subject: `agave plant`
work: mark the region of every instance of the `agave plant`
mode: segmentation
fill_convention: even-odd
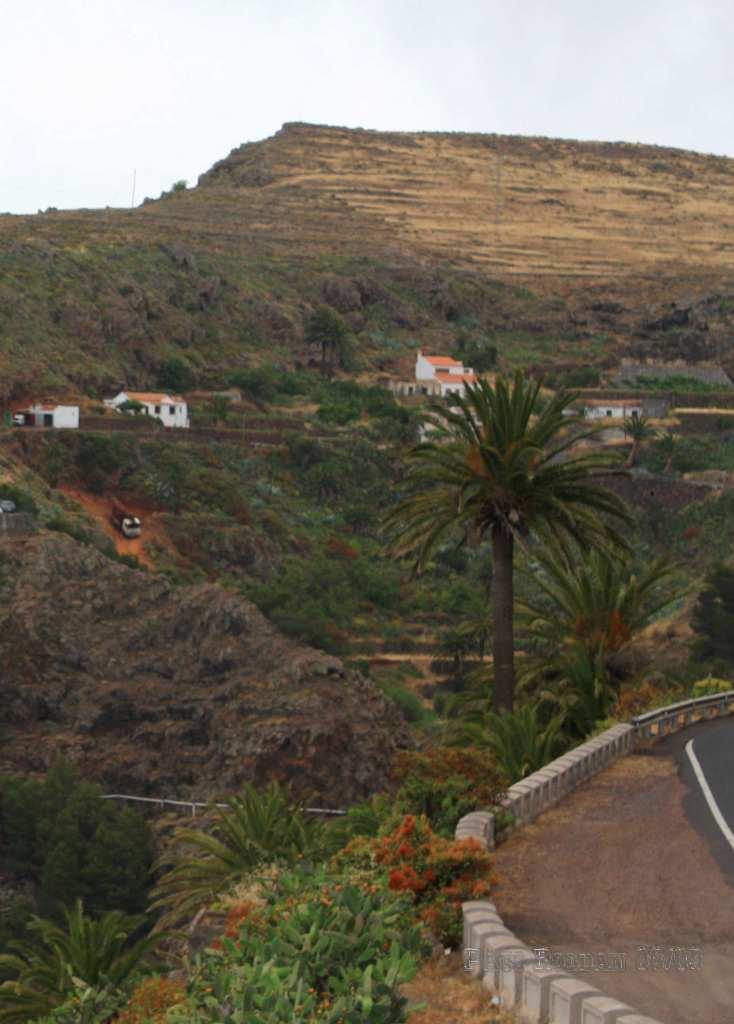
[[[5,1024],[18,1024],[46,1014],[62,1002],[81,982],[93,988],[116,987],[122,984],[149,955],[153,945],[161,937],[148,935],[134,942],[133,937],[145,919],[139,916],[128,916],[119,911],[111,911],[96,920],[84,914],[82,902],[78,900],[74,907],[65,911],[65,924],[60,926],[49,920],[34,917],[27,928],[37,935],[37,941],[11,941],[8,945],[14,952],[0,956],[0,970],[16,976],[0,985],[0,1023]]]
[[[321,821],[307,818],[301,804],[294,804],[288,794],[275,782],[261,792],[247,784],[241,795],[227,800],[227,808],[214,808],[215,823],[211,832],[191,829],[179,830],[172,845],[155,866],[164,872],[152,892],[151,910],[163,912],[156,927],[162,927],[177,922],[213,901],[218,894],[249,875],[261,865],[278,862],[292,863],[299,859],[323,859],[340,846],[340,836]]]

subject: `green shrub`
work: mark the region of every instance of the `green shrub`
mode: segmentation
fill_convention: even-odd
[[[717,383],[713,384],[684,374],[662,376],[638,376],[634,380],[624,381],[627,385],[638,390],[655,391],[671,391],[701,393],[707,393],[730,390],[729,385]]]
[[[0,779],[0,866],[16,879],[32,883],[44,913],[56,914],[79,897],[93,914],[116,908],[135,914],[145,906],[152,855],[152,837],[147,823],[137,812],[103,799],[98,785],[80,780],[75,768],[59,760],[42,781],[17,779],[9,776]]]
[[[34,515],[38,515],[38,507],[32,495],[23,488],[14,484],[0,483],[0,499],[8,499],[14,502],[19,512],[26,512]]]
[[[399,753],[393,763],[393,777],[402,782],[390,806],[394,815],[423,815],[427,817],[434,832],[447,838],[452,837],[457,823],[462,816],[478,809],[489,809],[499,804],[507,784],[507,779],[495,760],[485,750],[469,747],[462,749],[438,746],[425,751],[407,751]]]
[[[91,536],[88,530],[85,529],[78,523],[58,512],[52,515],[43,525],[49,530],[66,534],[75,540],[80,543],[87,544],[91,542]]]
[[[491,343],[489,339],[484,337],[476,338],[469,337],[462,331],[459,336],[459,346],[455,356],[466,366],[470,366],[477,373],[483,373],[492,370],[496,367],[498,350],[496,345]]]
[[[196,380],[194,372],[188,363],[179,357],[172,357],[161,364],[156,375],[157,385],[162,388],[177,393],[183,392],[193,387]]]
[[[79,435],[76,459],[81,478],[85,486],[93,492],[100,493],[115,475],[120,473],[128,464],[130,456],[129,440],[116,434],[109,435],[84,433]]]
[[[228,799],[226,808],[216,807],[216,822],[211,832],[194,829],[182,829],[177,832],[174,841],[158,860],[157,868],[164,871],[153,892],[152,910],[164,910],[166,922],[176,922],[191,914],[264,863],[292,863],[302,858],[322,859],[333,851],[337,838],[322,822],[307,815],[277,783],[272,783],[260,792],[254,786],[246,785],[240,796]]]
[[[384,695],[399,707],[407,721],[415,724],[436,718],[433,712],[426,708],[418,696],[407,688],[398,678],[383,676],[375,680],[378,687]]]
[[[278,390],[278,374],[273,366],[265,366],[237,372],[230,377],[231,384],[240,388],[243,393],[249,398],[265,402],[273,401]]]
[[[731,665],[734,661],[734,571],[725,565],[719,565],[710,570],[692,613],[691,624],[697,636],[693,646],[694,657],[700,661],[711,659],[722,659]]]
[[[399,986],[412,978],[427,947],[422,931],[410,918],[410,899],[384,891],[376,886],[345,884],[322,869],[312,875],[301,871],[280,877],[254,927],[246,920],[236,940],[225,937],[218,944],[220,948],[206,950],[196,967],[187,1004],[169,1010],[168,1024],[198,1024],[206,1021],[219,1022],[232,1015],[232,1019],[270,1024],[333,1024],[368,1021],[378,1024],[399,1024],[406,1020],[407,999],[400,994]]]
[[[710,676],[697,682],[691,688],[691,697],[694,699],[728,692],[733,688],[731,680],[717,679]]]

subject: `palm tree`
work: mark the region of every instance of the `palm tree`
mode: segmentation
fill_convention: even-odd
[[[229,885],[246,877],[260,866],[278,861],[292,863],[301,858],[325,858],[339,846],[338,835],[322,822],[307,818],[300,805],[294,805],[286,792],[274,783],[261,793],[251,785],[245,786],[242,795],[228,799],[226,808],[215,808],[216,821],[211,833],[199,830],[183,829],[176,833],[173,847],[180,847],[178,852],[165,852],[156,867],[167,869],[152,892],[151,910],[165,911],[156,927],[177,923],[188,914],[204,906]]]
[[[7,944],[14,952],[0,956],[0,969],[15,974],[15,978],[0,985],[0,1023],[17,1024],[47,1014],[70,994],[78,981],[95,988],[120,986],[148,956],[152,946],[161,936],[148,936],[133,942],[132,937],[145,919],[139,916],[127,916],[119,911],[109,911],[96,921],[84,914],[82,904],[79,899],[74,908],[65,910],[65,925],[61,927],[48,920],[34,917],[27,928],[38,935],[39,942],[14,940]]]
[[[491,539],[492,576],[491,591],[494,682],[493,697],[495,708],[512,709],[515,688],[513,559],[515,542],[534,534],[565,550],[572,539],[586,547],[627,546],[613,522],[632,524],[631,514],[621,500],[594,478],[622,472],[616,455],[597,450],[579,455],[570,450],[581,440],[597,432],[598,427],[583,429],[581,416],[563,414],[577,396],[568,392],[558,392],[541,409],[540,382],[531,382],[519,371],[511,384],[500,376],[492,386],[486,380],[467,386],[465,397],[457,397],[455,408],[450,409],[433,400],[427,422],[434,431],[408,452],[408,495],[387,513],[384,522],[392,553],[413,558],[416,572],[422,568],[438,543],[448,535],[461,531],[461,541]]]
[[[618,696],[616,687],[612,684],[602,648],[593,653],[581,644],[569,651],[565,651],[560,661],[555,661],[547,671],[556,673],[549,687],[538,695],[555,710],[565,735],[574,742],[582,740],[591,733],[598,722],[607,718]]]
[[[321,349],[321,369],[322,375],[332,376],[335,362],[342,364],[350,349],[350,336],[346,323],[338,312],[330,306],[322,304],[315,309],[308,319],[305,326],[305,340],[308,345],[317,346]]]
[[[564,727],[577,737],[585,735],[597,720],[607,716],[626,671],[620,657],[638,634],[682,594],[673,565],[660,557],[636,571],[628,556],[611,559],[598,552],[591,552],[585,558],[581,552],[571,563],[551,553],[536,553],[534,561],[524,569],[529,585],[538,593],[517,603],[520,633],[531,641],[534,649],[523,661],[520,684],[524,691],[533,689],[539,697],[560,710],[564,719]]]
[[[675,568],[666,558],[657,558],[636,571],[628,554],[611,558],[599,551],[579,552],[569,561],[557,553],[536,551],[524,571],[529,585],[537,589],[538,596],[518,600],[520,629],[540,648],[542,660],[546,663],[558,652],[582,647],[591,657],[599,650],[606,658],[620,651],[663,610],[679,597],[681,592],[675,577]]]
[[[632,440],[632,444],[625,465],[626,469],[632,468],[635,464],[641,445],[655,434],[654,430],[650,425],[646,416],[644,415],[633,415],[624,422],[624,434]]]

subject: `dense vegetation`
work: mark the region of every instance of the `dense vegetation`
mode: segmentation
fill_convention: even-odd
[[[146,909],[153,853],[153,841],[149,826],[138,812],[102,798],[100,786],[82,779],[71,765],[60,760],[44,779],[0,778],[0,872],[11,881],[13,895],[0,914],[0,945],[11,936],[22,936],[29,913],[36,911],[57,921],[78,898],[95,915],[116,909],[132,915]]]
[[[118,1015],[119,1024],[169,1020],[189,1024],[221,1019],[224,1007],[263,1022],[369,1020],[397,1024],[406,1018],[399,984],[411,977],[432,938],[452,947],[458,940],[459,902],[492,891],[492,857],[451,837],[458,817],[477,807],[496,806],[502,790],[612,720],[679,697],[707,671],[718,679],[698,686],[724,686],[733,672],[727,634],[728,568],[712,569],[692,618],[699,637],[689,663],[681,659],[661,679],[637,653],[645,629],[685,601],[687,586],[660,557],[663,551],[684,555],[702,579],[714,556],[725,557],[731,542],[730,494],[667,508],[653,502],[628,513],[635,524],[626,553],[609,551],[614,533],[596,556],[578,552],[571,541],[552,558],[523,534],[516,551],[516,652],[519,684],[513,707],[491,710],[496,677],[491,651],[492,546],[449,523],[417,577],[386,555],[384,523],[406,492],[405,454],[416,437],[416,415],[380,388],[303,373],[279,374],[266,368],[236,374],[237,387],[286,414],[308,402],[315,413],[282,434],[280,447],[256,452],[224,438],[176,444],[132,434],[73,433],[28,437],[10,455],[13,497],[47,525],[109,550],[109,542],[54,487],[71,485],[96,495],[124,494],[163,515],[169,544],[153,550],[157,563],[175,582],[214,578],[252,598],[285,632],[328,650],[351,656],[431,741],[426,752],[405,755],[394,764],[395,785],[327,825],[308,817],[282,790],[247,790],[210,816],[206,830],[182,829],[159,850],[154,868],[150,828],[140,816],[100,799],[100,791],[61,764],[44,780],[4,779],[0,787],[3,869],[12,884],[0,914],[3,944],[24,941],[2,968],[9,981],[0,992],[0,1020],[77,1024]],[[221,928],[192,965],[185,984],[162,977],[183,951],[159,929],[187,921],[204,905],[221,917]],[[110,921],[118,911],[119,956],[129,956],[129,973],[70,974],[64,966]],[[638,439],[638,460],[673,477],[711,443],[650,434]],[[410,650],[429,642],[437,685],[420,687],[421,672],[409,660],[381,668],[370,663],[376,648]],[[58,978],[33,1009],[22,994],[40,978]],[[228,401],[210,404],[211,422],[236,423]],[[555,408],[538,392],[541,419]]]

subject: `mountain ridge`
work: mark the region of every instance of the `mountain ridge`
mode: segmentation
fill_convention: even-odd
[[[66,211],[0,218],[0,390],[6,397],[31,387],[79,389],[93,395],[120,385],[151,387],[167,359],[183,358],[199,384],[218,383],[231,370],[270,361],[309,364],[303,325],[313,307],[326,301],[346,317],[367,372],[401,372],[419,343],[453,352],[460,331],[498,338],[510,366],[615,360],[647,335],[643,326],[675,307],[720,296],[726,306],[734,294],[734,160],[665,147],[462,133],[396,133],[289,123],[268,139],[241,145],[201,175],[197,187],[167,193],[132,210]],[[687,339],[673,334],[677,355]],[[731,334],[727,306],[723,334]],[[545,349],[532,339],[549,338]]]

